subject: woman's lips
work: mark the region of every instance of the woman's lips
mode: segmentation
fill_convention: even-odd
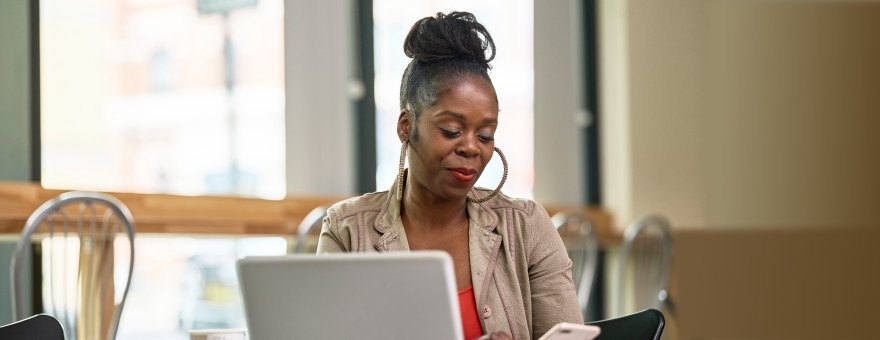
[[[449,170],[454,178],[461,182],[466,183],[471,181],[475,178],[476,170],[470,169],[459,168],[449,169]]]

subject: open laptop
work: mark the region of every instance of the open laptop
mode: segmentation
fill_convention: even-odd
[[[463,337],[451,257],[444,252],[409,252],[411,253],[296,255],[265,257],[248,257],[237,261],[238,276],[244,304],[249,336],[251,340],[295,339],[459,339]]]

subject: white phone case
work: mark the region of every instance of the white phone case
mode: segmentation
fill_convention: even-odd
[[[597,326],[569,323],[563,322],[556,325],[543,335],[539,340],[589,340],[593,339],[600,334],[600,330]]]

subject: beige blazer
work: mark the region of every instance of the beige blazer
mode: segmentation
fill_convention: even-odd
[[[571,275],[571,264],[561,239],[544,208],[532,200],[514,199],[500,194],[486,203],[467,203],[469,221],[469,253],[471,265],[471,278],[482,325],[485,332],[505,331],[515,339],[536,339],[558,322],[583,323]],[[363,195],[339,202],[328,209],[328,216],[324,219],[318,245],[318,253],[408,251],[409,249],[399,210],[400,205],[390,190]],[[489,190],[475,189],[470,193],[478,198],[488,194]]]

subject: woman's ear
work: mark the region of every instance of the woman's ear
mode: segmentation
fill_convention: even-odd
[[[404,109],[405,110],[401,110],[398,120],[397,129],[397,133],[401,142],[408,142],[410,135],[410,128],[411,118],[410,114],[408,110]]]

